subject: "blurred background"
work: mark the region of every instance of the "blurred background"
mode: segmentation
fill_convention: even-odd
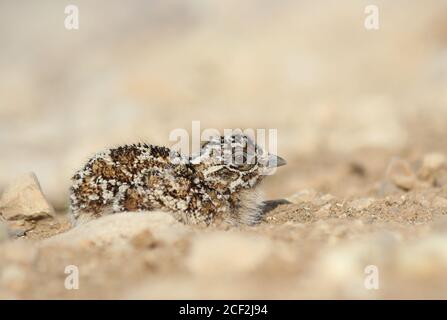
[[[192,120],[200,120],[202,128],[278,128],[279,154],[289,161],[289,166],[280,169],[265,187],[269,198],[283,197],[300,188],[303,161],[320,161],[319,172],[334,164],[330,159],[352,157],[367,150],[379,150],[386,155],[415,149],[428,150],[445,147],[447,108],[447,2],[435,0],[421,2],[400,0],[388,1],[274,1],[260,0],[234,1],[162,0],[142,1],[39,1],[0,1],[0,190],[12,179],[23,172],[34,171],[51,202],[58,208],[65,208],[70,177],[93,152],[118,144],[139,141],[169,146],[169,132],[176,128],[190,129]],[[380,29],[371,31],[364,28],[365,7],[371,4],[379,6]],[[66,30],[64,8],[71,3],[79,7],[79,30]],[[328,191],[343,193],[341,185]]]

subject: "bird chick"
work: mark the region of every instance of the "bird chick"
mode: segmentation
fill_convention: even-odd
[[[261,217],[262,199],[256,188],[272,168],[286,164],[282,158],[266,153],[246,135],[230,135],[212,138],[202,146],[199,154],[190,157],[186,157],[168,148],[145,144],[126,145],[99,152],[88,161],[85,166],[73,176],[70,191],[70,209],[73,224],[79,224],[108,214],[127,211],[142,211],[161,210],[171,212],[177,220],[187,224],[211,225],[223,222],[233,224],[255,224]]]

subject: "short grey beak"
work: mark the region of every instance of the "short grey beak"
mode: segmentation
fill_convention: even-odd
[[[274,155],[269,155],[269,160],[268,167],[270,168],[279,167],[287,164],[286,160],[278,156]]]

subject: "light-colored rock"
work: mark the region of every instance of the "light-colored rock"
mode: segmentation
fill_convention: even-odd
[[[411,168],[410,164],[406,161],[402,159],[395,157],[390,162],[387,169],[387,180],[391,181],[394,185],[404,190],[410,190],[416,186],[417,180],[416,176]]]
[[[178,222],[168,213],[157,211],[152,212],[130,212],[108,215],[78,226],[64,233],[43,241],[44,245],[53,244],[71,246],[81,246],[90,247],[88,246],[117,248],[131,246],[138,246],[151,243],[155,241],[161,241],[171,243],[183,237],[188,231],[189,227]],[[150,237],[147,242],[143,239],[145,236]]]
[[[435,172],[443,167],[445,167],[447,162],[445,155],[441,153],[431,153],[426,155],[425,156],[419,173],[421,177],[422,178],[426,178],[428,177]]]
[[[418,176],[420,180],[427,184],[428,187],[435,185],[436,186],[443,186],[447,184],[447,160],[444,154],[440,153],[430,153],[425,156],[423,160],[422,166],[418,172]]]
[[[252,271],[259,267],[267,258],[272,250],[271,242],[265,238],[226,232],[216,232],[212,233],[199,235],[194,238],[192,244],[191,252],[186,262],[188,267],[194,274],[212,276],[244,273]]]
[[[17,220],[21,219],[26,220],[36,220],[42,218],[54,216],[54,210],[47,200],[42,191],[39,183],[34,173],[29,173],[19,177],[8,186],[5,189],[0,198],[0,213],[3,218],[7,220]]]
[[[374,203],[375,199],[373,198],[359,198],[361,199],[357,199],[350,202],[348,206],[356,210],[364,210]]]

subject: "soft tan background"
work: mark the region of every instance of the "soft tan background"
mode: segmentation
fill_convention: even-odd
[[[1,1],[0,6],[0,188],[20,173],[35,170],[45,192],[56,207],[65,208],[69,177],[95,151],[114,144],[143,140],[151,143],[169,145],[168,134],[174,128],[190,129],[192,120],[200,120],[203,128],[278,128],[279,153],[289,160],[289,166],[279,171],[266,186],[269,197],[281,197],[295,191],[299,181],[286,182],[301,169],[294,160],[328,151],[342,156],[366,147],[377,147],[395,152],[409,146],[435,144],[444,139],[447,111],[447,6],[444,1],[253,1],[168,1],[33,1]],[[80,12],[80,30],[70,32],[64,28],[64,7],[69,4],[77,4]],[[364,27],[364,7],[376,3],[380,9],[380,31],[367,31]]]
[[[35,181],[33,175],[17,180],[8,194],[19,206],[9,205],[10,220],[0,223],[0,299],[9,298],[166,298],[281,299],[315,298],[358,299],[447,298],[447,3],[443,1],[356,1],[181,0],[135,1],[0,1],[0,191],[21,172],[35,171],[44,191],[58,212],[54,215],[37,186],[22,181]],[[184,226],[164,212],[125,213],[108,216],[72,229],[66,212],[69,178],[92,153],[112,145],[140,140],[169,146],[168,135],[174,128],[190,129],[192,120],[200,120],[203,128],[278,128],[279,154],[289,161],[264,183],[268,199],[286,199],[291,202],[268,209],[259,225],[227,228]],[[72,32],[64,29],[64,7],[69,4],[79,5],[80,29]],[[380,31],[364,30],[365,5],[376,4],[380,9]],[[369,264],[379,267],[380,290],[365,290],[365,269]],[[80,290],[65,290],[67,265],[79,266]],[[49,209],[45,210],[29,210],[40,204]]]

